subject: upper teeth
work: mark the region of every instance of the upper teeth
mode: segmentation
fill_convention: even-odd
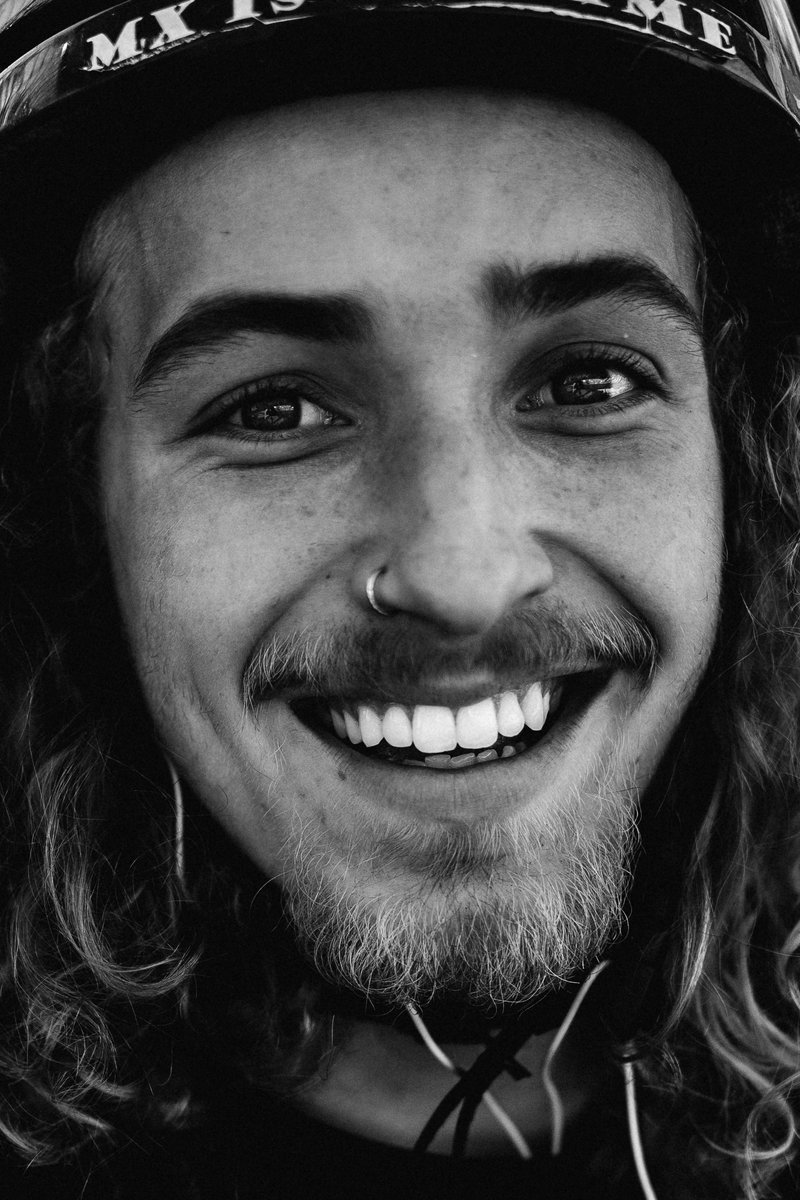
[[[372,706],[361,702],[355,711],[329,706],[336,735],[355,744],[363,743],[367,747],[377,746],[382,740],[392,747],[400,748],[413,746],[424,755],[451,752],[458,746],[466,750],[475,750],[493,746],[500,735],[510,738],[516,737],[526,725],[533,731],[540,731],[547,718],[550,702],[549,685],[535,682],[521,695],[513,691],[505,691],[500,694],[457,709],[436,705],[416,705],[411,708],[391,703],[382,713]]]

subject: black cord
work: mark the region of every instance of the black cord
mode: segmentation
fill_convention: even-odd
[[[484,1094],[499,1075],[507,1069],[515,1079],[529,1073],[513,1058],[535,1032],[530,1022],[519,1021],[494,1035],[469,1069],[460,1072],[460,1078],[440,1102],[423,1128],[414,1147],[415,1152],[426,1152],[436,1134],[459,1104],[462,1104],[453,1141],[453,1156],[463,1157],[471,1124],[478,1106]]]
[[[484,1094],[476,1090],[464,1098],[459,1111],[453,1138],[451,1153],[453,1158],[462,1159],[465,1155],[469,1133],[475,1114]]]

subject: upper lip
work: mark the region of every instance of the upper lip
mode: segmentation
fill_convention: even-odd
[[[600,674],[610,670],[608,664],[595,663],[588,664],[554,665],[541,674],[499,678],[488,675],[443,679],[420,679],[412,684],[405,682],[394,685],[391,680],[352,692],[339,690],[336,694],[318,691],[290,692],[275,693],[272,698],[294,703],[311,700],[335,700],[346,703],[397,704],[411,708],[417,705],[433,705],[456,709],[508,691],[522,693],[534,682],[550,684],[590,673]]]

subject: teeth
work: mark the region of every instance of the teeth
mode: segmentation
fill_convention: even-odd
[[[499,734],[505,737],[515,737],[522,731],[525,725],[525,718],[517,697],[514,692],[506,691],[501,696],[497,708],[497,726]]]
[[[494,761],[499,757],[495,748],[489,748],[478,753],[466,752],[456,756],[445,752],[427,755],[424,760],[414,759],[402,759],[402,766],[443,770],[457,770],[483,763]],[[359,723],[350,715],[331,708],[331,715],[335,730],[347,730],[349,724],[361,741],[361,731]],[[515,757],[526,749],[524,742],[520,742],[516,746],[506,745],[499,756],[502,760]],[[407,719],[404,710],[400,710]],[[345,736],[342,732],[338,736]]]
[[[452,762],[452,758],[449,754],[443,753],[442,754],[430,755],[426,756],[425,761],[426,767],[437,769],[450,769]]]
[[[408,747],[412,745],[412,724],[405,710],[398,705],[391,705],[383,716],[383,736],[386,742],[391,746],[398,748]]]
[[[498,739],[498,721],[494,702],[490,697],[475,704],[460,708],[457,713],[455,721],[456,743],[465,749],[479,749],[492,746]]]
[[[458,709],[455,714],[450,708],[438,705],[419,705],[409,708],[396,704],[389,705],[381,717],[375,707],[359,703],[356,715],[349,711],[330,706],[330,717],[337,736],[356,745],[363,744],[370,749],[384,741],[393,748],[414,747],[427,758],[428,765],[436,767],[444,765],[459,767],[492,760],[487,755],[497,756],[493,749],[499,735],[508,739],[517,737],[526,726],[533,731],[541,731],[547,718],[551,700],[550,688],[537,682],[529,687],[521,699],[511,690]],[[526,747],[523,741],[504,748],[502,757],[508,757]],[[453,759],[450,754],[458,747],[466,752]],[[561,694],[558,687],[553,698],[554,704]]]
[[[347,736],[352,744],[357,745],[362,742],[362,738],[359,723],[349,712],[345,711],[343,714],[345,723]]]
[[[358,705],[358,717],[362,740],[366,747],[373,747],[379,744],[383,737],[382,721],[371,707],[364,705]]]
[[[533,731],[539,731],[543,727],[546,716],[546,711],[543,696],[542,684],[537,682],[530,686],[521,701],[521,709],[524,715],[526,725]]]
[[[429,768],[441,770],[456,770],[495,760],[499,757],[494,749],[490,749],[477,754],[465,754],[457,756],[442,754],[426,756],[424,763],[414,760],[405,760],[405,765],[423,766]],[[508,758],[516,756],[516,751],[510,746],[506,746],[501,756],[503,758]]]
[[[413,711],[412,723],[413,743],[422,754],[433,754],[454,750],[457,744],[455,719],[451,709],[440,706],[429,706],[417,705]]]
[[[347,727],[344,715],[337,710],[331,707],[330,712],[331,717],[335,731],[338,737],[342,739],[346,739],[348,735]]]

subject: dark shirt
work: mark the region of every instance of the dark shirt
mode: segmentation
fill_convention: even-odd
[[[194,1129],[163,1136],[157,1141],[146,1135],[97,1159],[56,1167],[23,1167],[9,1162],[0,1192],[2,1200],[241,1200],[631,1200],[642,1200],[619,1115],[596,1111],[569,1134],[561,1155],[554,1159],[544,1148],[528,1162],[516,1157],[454,1159],[440,1154],[416,1154],[341,1132],[255,1093],[222,1102],[216,1117]]]

